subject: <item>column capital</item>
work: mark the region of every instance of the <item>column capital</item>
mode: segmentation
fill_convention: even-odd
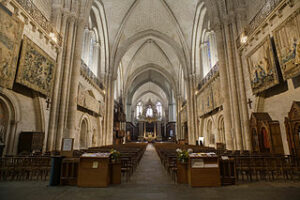
[[[100,42],[94,42],[93,46],[94,44],[94,47],[100,47],[100,45],[101,47]]]

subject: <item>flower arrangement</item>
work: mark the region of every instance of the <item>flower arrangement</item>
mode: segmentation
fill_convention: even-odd
[[[184,163],[185,162],[187,162],[189,157],[189,154],[193,152],[193,151],[192,149],[184,150],[178,148],[177,150],[176,148],[177,156],[178,160]]]
[[[118,160],[120,156],[120,152],[114,149],[111,149],[110,153],[110,157],[112,161],[114,161]]]

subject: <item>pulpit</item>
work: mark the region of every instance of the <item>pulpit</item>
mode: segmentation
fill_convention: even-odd
[[[190,157],[188,165],[188,182],[190,186],[195,187],[212,187],[219,186],[221,185],[221,181],[219,165],[219,161],[218,156],[207,153],[192,153],[194,154],[190,154]]]
[[[282,154],[284,153],[279,122],[277,121],[272,120],[269,114],[267,113],[252,113],[250,120],[251,138],[252,143],[253,151],[264,153]]]

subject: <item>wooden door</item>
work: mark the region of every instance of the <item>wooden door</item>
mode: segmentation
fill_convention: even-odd
[[[252,145],[253,151],[257,151],[258,152],[260,151],[259,146],[259,140],[257,132],[255,128],[253,128],[252,131]]]
[[[299,156],[300,156],[300,121],[298,124],[297,122],[294,126],[293,133],[294,146],[296,155]]]
[[[284,154],[283,146],[282,141],[281,133],[280,129],[279,122],[271,122],[269,123],[271,139],[272,145],[271,144],[272,151],[270,152],[277,154]]]

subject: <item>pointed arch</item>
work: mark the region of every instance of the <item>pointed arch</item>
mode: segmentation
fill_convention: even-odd
[[[182,31],[178,22],[174,14],[168,5],[165,1],[166,0],[158,0],[163,6],[166,10],[170,18],[171,22],[175,25],[177,33],[177,37],[178,36],[180,40],[179,49],[182,49],[181,55],[182,65],[186,70],[186,74],[188,74],[187,72],[191,70],[189,69],[188,69],[190,61],[189,50]],[[112,52],[111,62],[113,66],[112,73],[113,74],[115,74],[115,69],[117,64],[118,66],[119,61],[121,58],[114,59],[118,54],[119,48],[121,47],[120,43],[121,43],[122,34],[124,31],[127,22],[137,6],[141,1],[142,0],[136,0],[131,6],[130,8],[123,19],[121,24],[119,28],[113,45]],[[159,31],[155,31],[161,33],[163,36],[164,34]],[[174,41],[173,42],[178,45],[178,43]],[[131,36],[132,39],[136,36]],[[143,32],[148,32],[146,31],[140,31]],[[121,57],[125,54],[123,53],[120,54],[124,54]],[[130,40],[130,38],[127,39]]]

